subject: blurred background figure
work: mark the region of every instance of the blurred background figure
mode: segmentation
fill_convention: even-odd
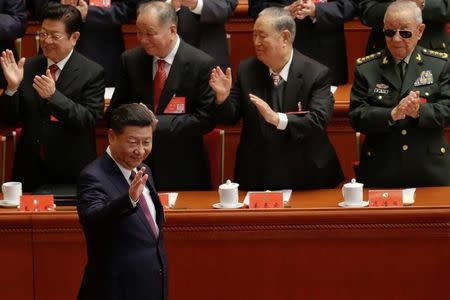
[[[450,19],[450,0],[414,0],[418,7],[422,9],[422,18],[425,25],[425,30],[418,44],[425,48],[443,52],[449,53],[449,43],[450,39],[447,29],[447,23]],[[359,5],[362,23],[373,28],[367,44],[366,50],[366,54],[374,53],[381,50],[386,46],[385,39],[383,32],[383,20],[387,7],[394,1],[384,0],[362,0]],[[411,1],[409,0],[397,0],[400,1]]]
[[[332,76],[332,85],[337,85],[346,83],[348,78],[346,49],[344,31],[344,23],[355,15],[357,10],[357,4],[352,0],[322,0],[318,1],[310,0],[249,0],[249,15],[255,19],[264,8],[272,6],[280,6],[290,11],[296,22],[297,32],[293,47],[303,54],[312,58],[330,68]]]
[[[7,49],[13,51],[15,58],[18,59],[14,43],[15,39],[19,38],[23,36],[25,32],[27,18],[27,14],[25,6],[23,0],[0,0],[0,53]],[[0,88],[6,88],[6,82],[4,77],[3,72],[0,71]]]
[[[239,2],[238,0],[167,0],[163,2],[170,3],[176,9],[178,17],[178,33],[184,41],[205,52],[211,56],[216,60],[216,64],[224,68],[230,65],[229,52],[225,28],[225,24],[233,14],[235,9]]]
[[[105,70],[105,82],[106,86],[114,86],[115,84],[121,54],[125,49],[121,26],[134,20],[136,16],[136,4],[138,0],[85,0],[61,0],[60,3],[74,6],[81,12],[83,23],[80,31],[81,35],[76,47],[79,52],[88,58],[100,64]],[[51,0],[27,0],[28,9],[33,13],[38,20],[41,20],[49,5],[60,2]]]

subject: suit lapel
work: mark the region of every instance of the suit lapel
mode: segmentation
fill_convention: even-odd
[[[141,50],[141,62],[140,66],[141,66],[138,70],[137,78],[142,79],[142,82],[147,83],[142,85],[143,87],[144,98],[140,100],[145,104],[153,111],[153,102],[154,104],[153,97],[153,56],[147,55],[142,47]]]
[[[42,54],[40,59],[36,65],[36,72],[35,74],[40,76],[46,74],[47,66],[47,58],[44,56]],[[35,92],[34,90],[35,95],[39,98],[37,99],[38,103],[38,106],[40,110],[44,116],[49,114],[48,109],[47,101],[43,101],[40,97],[36,90]]]
[[[294,51],[292,62],[289,70],[288,79],[286,84],[285,91],[283,98],[283,112],[296,111],[298,110],[298,102],[304,99],[298,99],[298,94],[302,87],[303,83],[302,73],[299,71],[305,69],[300,65],[302,64],[301,59],[298,54]]]
[[[119,168],[112,158],[105,152],[103,155],[102,159],[104,160],[105,168],[108,172],[108,174],[113,175],[106,178],[111,181],[112,185],[116,188],[118,194],[122,194],[127,192],[129,188],[129,185]]]
[[[420,51],[418,51],[418,47],[416,47],[416,48],[411,55],[405,75],[400,94],[402,97],[405,96],[405,93],[409,92],[409,89],[414,86],[414,83],[416,79],[420,76],[420,72],[422,71],[422,65],[423,63]]]
[[[78,78],[79,74],[79,66],[81,62],[80,61],[79,54],[74,50],[71,56],[65,65],[59,76],[57,81],[56,82],[56,89],[60,91],[67,91],[70,85]]]
[[[390,86],[394,87],[398,90],[400,90],[401,86],[401,82],[398,74],[396,70],[396,65],[394,59],[389,55],[385,52],[382,59],[381,60],[380,65],[381,63],[381,71],[382,69],[381,75],[384,79],[385,82],[389,83]]]

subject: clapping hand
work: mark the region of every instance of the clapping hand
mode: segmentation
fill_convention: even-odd
[[[252,94],[249,94],[250,101],[254,104],[262,116],[265,120],[267,122],[275,126],[278,126],[279,121],[279,117],[278,113],[277,113],[271,109],[267,102]]]
[[[404,119],[408,116],[414,118],[418,118],[419,114],[420,100],[420,92],[418,91],[411,91],[407,96],[400,101],[400,102],[391,112],[392,119],[395,121],[399,120]]]
[[[216,67],[212,70],[209,84],[216,94],[216,104],[221,105],[225,100],[229,96],[232,84],[232,80],[231,69],[229,68],[226,69],[226,73],[223,73],[220,67]]]
[[[6,50],[2,52],[0,59],[0,63],[6,80],[8,84],[6,89],[13,91],[17,90],[19,86],[23,79],[24,73],[24,68],[25,58],[22,58],[16,63],[12,50]]]
[[[52,77],[49,69],[47,69],[46,74],[41,76],[36,75],[33,80],[33,86],[40,96],[41,98],[49,100],[54,94],[56,91],[55,82]]]

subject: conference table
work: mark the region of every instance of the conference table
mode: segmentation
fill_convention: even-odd
[[[418,299],[450,299],[450,187],[417,188],[415,204],[405,207],[342,208],[337,205],[342,200],[341,189],[294,191],[287,207],[279,209],[214,209],[211,205],[219,201],[218,193],[214,191],[179,192],[175,207],[167,211],[164,229],[169,268],[169,300],[188,299]],[[85,245],[75,207],[57,207],[55,212],[27,213],[5,208],[0,208],[0,299],[29,300],[75,299],[86,260]],[[240,192],[240,202],[246,193]]]

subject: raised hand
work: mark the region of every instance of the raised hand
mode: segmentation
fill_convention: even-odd
[[[46,74],[46,75],[39,76],[35,76],[33,80],[33,86],[40,96],[42,98],[48,100],[53,96],[56,91],[55,83],[52,77],[49,69],[47,69]]]
[[[4,76],[8,84],[6,89],[13,91],[17,90],[19,86],[23,79],[24,73],[24,68],[25,58],[22,58],[16,63],[12,50],[6,50],[1,53],[0,62],[2,70],[3,70]]]
[[[269,105],[265,101],[258,97],[252,94],[249,94],[250,101],[255,105],[259,112],[265,120],[267,122],[275,126],[278,126],[279,121],[279,117],[278,113],[277,113],[271,109]]]
[[[83,23],[85,21],[87,16],[88,10],[88,5],[85,1],[81,0],[78,2],[78,6],[75,7],[80,11],[80,12],[82,19]]]
[[[145,174],[145,167],[142,167],[136,174],[130,185],[129,190],[129,196],[133,201],[137,202],[144,189],[146,182],[148,179],[148,174]]]
[[[220,67],[216,67],[212,70],[209,84],[216,94],[216,104],[222,104],[226,99],[229,96],[232,84],[232,80],[231,69],[229,68],[226,69],[226,73],[223,73]]]

